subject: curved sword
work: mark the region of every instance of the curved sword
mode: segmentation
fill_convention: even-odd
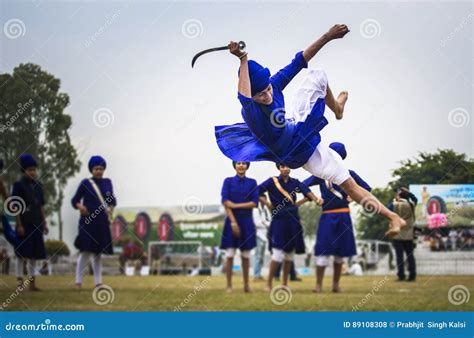
[[[201,56],[208,53],[218,51],[227,50],[230,48],[227,46],[223,46],[221,47],[217,47],[204,50],[198,53],[193,57],[192,62],[192,69],[197,59]],[[246,45],[244,41],[240,41],[238,44],[241,51],[242,51],[245,49]]]

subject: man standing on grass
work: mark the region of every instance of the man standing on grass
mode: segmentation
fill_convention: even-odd
[[[309,188],[298,180],[290,177],[291,169],[285,164],[281,163],[276,165],[280,172],[280,176],[276,177],[271,177],[259,185],[260,199],[272,212],[272,218],[269,237],[272,256],[267,284],[268,291],[272,290],[272,282],[279,265],[283,263],[283,285],[287,287],[291,263],[294,259],[294,254],[305,254],[305,248],[303,231],[298,212],[298,207],[309,199],[322,206],[323,201],[319,199],[311,192]],[[298,192],[302,194],[306,197],[297,201],[297,196]],[[270,201],[266,198],[265,193],[268,193]]]
[[[252,209],[257,207],[259,198],[256,180],[246,177],[246,173],[251,163],[247,162],[234,161],[233,165],[236,172],[235,176],[226,178],[223,184],[221,194],[222,201],[227,215],[224,226],[221,242],[221,249],[226,250],[226,270],[227,292],[232,292],[232,278],[234,257],[238,248],[240,250],[244,283],[244,292],[248,293],[251,292],[249,281],[250,252],[256,245],[256,230],[252,215]]]

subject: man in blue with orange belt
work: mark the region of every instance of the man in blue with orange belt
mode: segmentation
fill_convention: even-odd
[[[318,293],[322,291],[322,285],[325,269],[329,264],[329,256],[334,256],[334,260],[333,264],[334,270],[332,292],[341,292],[339,284],[340,280],[343,261],[343,257],[350,257],[356,255],[356,246],[350,213],[349,204],[351,201],[350,197],[338,186],[315,176],[311,176],[302,182],[308,186],[319,185],[320,187],[322,199],[324,200],[323,211],[319,223],[315,246],[316,266],[316,287],[314,291]],[[343,160],[347,155],[345,147],[342,143],[334,142],[329,147],[339,154]],[[371,187],[352,170],[349,170],[351,177],[356,181],[358,185],[371,192]]]

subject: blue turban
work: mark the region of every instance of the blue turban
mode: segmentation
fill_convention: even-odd
[[[270,70],[267,68],[265,68],[255,61],[249,59],[248,63],[250,83],[251,83],[251,95],[253,96],[267,88],[270,83]],[[240,68],[238,73],[240,77]]]
[[[28,168],[33,167],[37,167],[37,162],[34,157],[30,154],[23,154],[21,155],[20,156],[20,163],[21,171],[23,172]]]
[[[89,171],[92,173],[92,169],[96,166],[100,166],[104,167],[105,170],[106,166],[106,162],[104,158],[98,155],[91,157],[88,164]]]
[[[347,155],[347,153],[344,144],[338,142],[334,142],[329,145],[329,147],[335,151],[340,155],[342,159],[345,159]]]
[[[234,169],[236,168],[237,162],[242,162],[246,163],[247,167],[247,170],[250,166],[250,162],[238,161],[232,161],[232,164]]]

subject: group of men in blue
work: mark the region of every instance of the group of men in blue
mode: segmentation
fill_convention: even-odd
[[[46,259],[47,255],[44,237],[48,232],[48,228],[44,208],[46,202],[42,184],[39,179],[38,170],[38,162],[32,154],[23,154],[18,158],[22,175],[13,185],[10,195],[0,178],[0,196],[6,202],[0,204],[1,206],[5,205],[5,210],[0,209],[4,237],[13,245],[16,257],[16,268],[18,287],[22,289],[28,286],[31,291],[39,291],[36,281],[37,269],[36,264],[38,260]],[[112,239],[110,231],[110,216],[116,203],[111,180],[102,176],[106,167],[106,160],[100,156],[91,156],[88,167],[92,177],[82,180],[71,202],[73,207],[79,210],[80,214],[78,233],[74,245],[80,251],[76,271],[76,286],[81,288],[83,272],[87,269],[89,261],[91,259],[96,287],[102,285],[102,269],[101,256],[113,254]],[[15,217],[15,228],[13,228],[7,216]],[[27,268],[27,280],[24,280],[25,264]],[[3,169],[3,161],[0,161],[0,169]]]
[[[248,273],[250,250],[256,247],[256,229],[253,218],[252,209],[258,207],[259,203],[270,210],[271,222],[268,233],[268,242],[271,255],[267,288],[271,290],[274,277],[279,265],[283,264],[283,285],[288,285],[288,277],[295,254],[304,254],[306,250],[303,230],[297,207],[310,200],[314,200],[310,187],[316,185],[320,187],[322,212],[318,228],[314,251],[316,258],[316,264],[319,269],[315,291],[321,291],[324,268],[329,264],[329,256],[334,256],[334,270],[333,291],[338,293],[343,258],[356,255],[356,247],[349,206],[350,198],[339,186],[312,175],[302,182],[290,176],[290,168],[281,162],[276,165],[281,175],[271,177],[259,184],[253,179],[245,176],[251,162],[234,162],[233,163],[237,175],[225,179],[222,187],[221,198],[227,214],[222,235],[221,249],[226,250],[227,290],[232,292],[232,273],[233,261],[237,248],[241,254],[244,283],[244,291],[250,291]],[[344,159],[347,155],[345,147],[342,143],[334,142],[329,147],[334,150]],[[372,188],[351,169],[350,174],[359,184],[369,191]],[[303,195],[299,200],[298,194]]]

